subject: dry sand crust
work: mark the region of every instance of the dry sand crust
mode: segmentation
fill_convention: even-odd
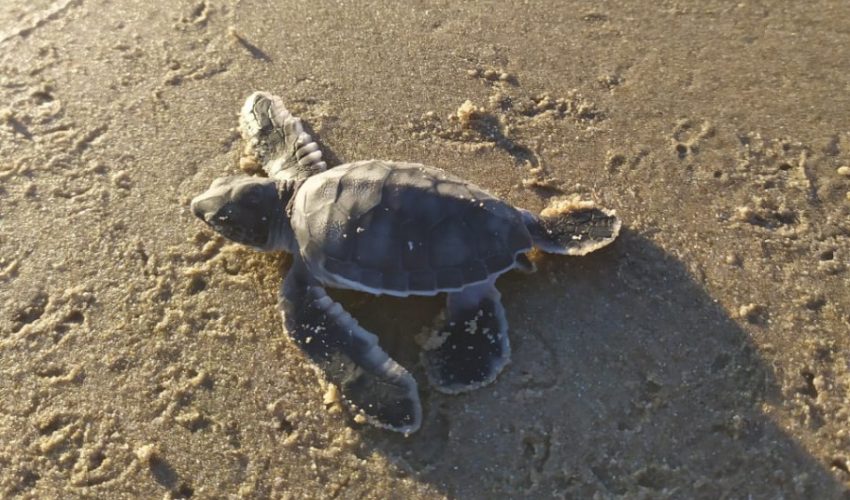
[[[359,2],[4,0],[0,10],[0,497],[365,498],[590,498],[847,498],[850,484],[850,296],[848,292],[850,189],[850,3],[842,0],[803,2],[772,1],[496,2]],[[422,384],[425,419],[422,431],[408,438],[360,425],[338,408],[283,332],[275,305],[279,270],[288,259],[245,251],[214,236],[187,212],[187,202],[217,176],[238,172],[240,148],[235,112],[255,88],[276,92],[318,134],[331,162],[378,158],[425,162],[467,178],[520,206],[539,211],[552,196],[582,195],[616,211],[625,220],[621,238],[605,250],[580,258],[542,257],[536,275],[510,274],[499,280],[512,333],[513,362],[492,386],[461,396],[440,395]],[[440,310],[440,302],[337,295],[424,382],[411,340]]]

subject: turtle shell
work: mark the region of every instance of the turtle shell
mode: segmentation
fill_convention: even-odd
[[[315,276],[326,283],[370,292],[397,295],[431,295],[441,292],[458,290],[513,268],[519,255],[532,247],[532,239],[518,210],[479,188],[442,170],[417,164],[380,161],[363,161],[340,166],[309,178],[297,189],[291,210],[291,223],[301,255]]]

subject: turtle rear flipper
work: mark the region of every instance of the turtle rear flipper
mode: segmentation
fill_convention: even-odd
[[[242,135],[246,142],[245,153],[251,160],[259,163],[268,176],[286,180],[300,180],[326,170],[328,165],[322,160],[322,152],[309,134],[304,131],[300,118],[293,116],[284,106],[280,98],[266,92],[256,92],[247,98],[241,110],[239,122]]]
[[[500,301],[500,295],[491,280],[481,284],[469,286],[460,291],[448,294],[445,323],[436,334],[426,341],[422,354],[429,380],[439,391],[447,393],[459,393],[475,389],[493,381],[510,360],[510,348],[504,309]]]
[[[376,336],[361,327],[341,306],[330,298],[323,287],[311,276],[302,260],[295,255],[293,264],[281,288],[280,303],[286,329],[294,341],[313,361],[328,381],[338,386],[345,402],[364,414],[371,424],[405,433],[415,432],[421,424],[422,412],[416,383],[412,376],[381,349]]]
[[[537,216],[527,211],[523,211],[525,222],[536,247],[547,253],[581,256],[604,247],[616,239],[622,223],[614,211],[598,208],[590,201],[562,200],[557,201],[546,208]]]

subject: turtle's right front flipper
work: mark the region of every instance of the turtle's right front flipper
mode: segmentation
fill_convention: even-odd
[[[269,176],[285,180],[301,180],[327,169],[327,164],[322,159],[322,152],[309,134],[304,131],[300,118],[293,116],[284,106],[281,98],[265,92],[255,92],[247,98],[240,112],[239,120],[242,136],[246,143],[244,153],[250,162],[257,162]]]
[[[341,306],[330,298],[323,287],[309,273],[299,256],[294,256],[294,262],[281,288],[280,303],[286,329],[295,342],[321,370],[328,381],[338,386],[346,403],[363,412],[371,424],[405,433],[415,432],[420,426],[422,413],[416,383],[412,376],[381,349],[376,336],[362,328]]]

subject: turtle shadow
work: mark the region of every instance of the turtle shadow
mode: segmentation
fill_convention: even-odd
[[[783,397],[771,367],[761,358],[744,331],[689,274],[682,263],[640,235],[626,229],[613,247],[582,258],[544,257],[535,276],[510,273],[499,281],[511,329],[512,362],[493,385],[456,397],[435,392],[407,352],[399,360],[415,370],[426,416],[421,431],[407,437],[367,427],[359,428],[366,447],[387,456],[410,475],[449,496],[463,498],[506,497],[559,497],[574,498],[649,495],[713,498],[729,496],[836,498],[844,487],[762,411],[762,405]],[[425,299],[349,298],[347,302],[365,326],[384,333],[381,338],[411,337],[410,327],[427,326],[442,304],[437,299]]]
[[[501,124],[495,115],[488,113],[476,114],[476,119],[470,121],[470,127],[487,140],[511,156],[516,164],[521,165],[527,163],[534,167],[539,166],[538,159],[531,149],[517,142],[505,135]]]

